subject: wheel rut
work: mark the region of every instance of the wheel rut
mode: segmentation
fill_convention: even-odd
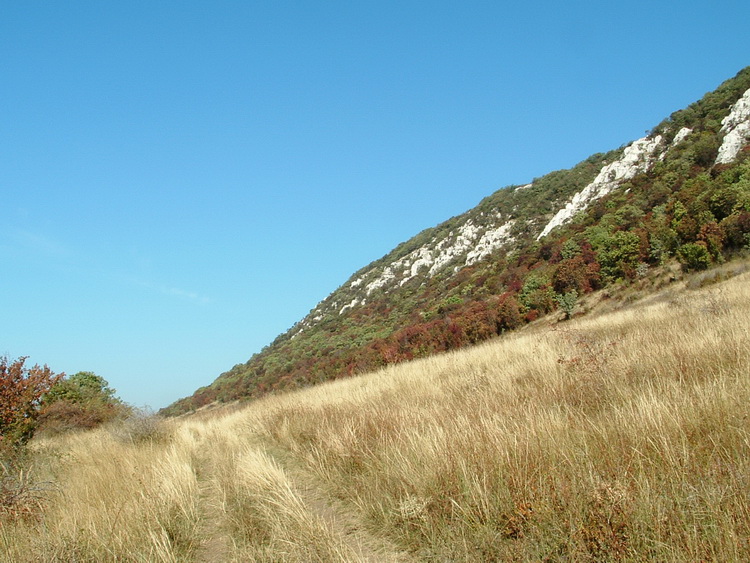
[[[205,456],[199,463],[198,472],[198,485],[199,493],[198,497],[199,517],[198,527],[196,535],[201,541],[194,554],[193,559],[194,563],[225,563],[233,561],[232,554],[233,542],[227,526],[222,493],[220,488],[214,476],[215,472],[214,461],[209,457]]]
[[[418,561],[414,557],[397,547],[393,542],[375,533],[367,527],[363,516],[355,506],[336,498],[331,494],[323,481],[286,450],[258,442],[252,446],[262,452],[282,471],[288,488],[301,503],[310,517],[322,523],[336,545],[337,561],[356,563],[393,563]],[[195,468],[198,479],[198,522],[196,532],[197,545],[191,559],[196,563],[221,563],[247,560],[241,554],[242,539],[231,536],[233,527],[229,525],[226,504],[231,499],[226,499],[218,478],[219,460],[211,454],[210,448],[198,455]],[[292,544],[302,540],[291,532],[277,531],[280,537],[273,538],[280,544]],[[278,560],[288,560],[281,553]]]
[[[353,555],[352,559],[346,561],[369,563],[384,562],[412,562],[417,560],[406,552],[401,550],[388,539],[372,533],[364,523],[363,518],[355,507],[347,504],[328,493],[326,485],[311,471],[305,468],[289,453],[274,447],[267,451],[285,472],[289,479],[290,485],[304,502],[312,514],[324,521],[341,542]]]

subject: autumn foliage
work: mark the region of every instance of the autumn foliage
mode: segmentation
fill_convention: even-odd
[[[24,365],[28,357],[21,357],[14,361],[10,361],[8,357],[0,357],[0,442],[4,445],[13,445],[25,443],[33,435],[41,402],[44,396],[56,382],[62,378],[64,374],[55,374],[49,367],[36,365],[29,368]]]

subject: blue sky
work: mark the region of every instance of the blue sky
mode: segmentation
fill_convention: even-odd
[[[519,2],[241,2],[217,1],[38,2],[0,2],[0,264],[0,353],[70,373],[91,370],[106,378],[126,402],[158,408],[188,394],[272,342],[356,271],[422,230],[467,210],[500,187],[526,182],[632,140],[750,64],[750,4],[744,2]]]

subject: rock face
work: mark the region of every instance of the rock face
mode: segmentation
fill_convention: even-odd
[[[675,136],[672,142],[671,146],[675,146],[677,145],[687,138],[690,133],[692,133],[692,129],[686,127],[682,127]]]
[[[435,237],[428,243],[389,265],[379,274],[374,270],[365,274],[365,278],[375,273],[374,279],[365,286],[367,295],[378,289],[385,288],[395,281],[400,287],[416,276],[422,271],[426,271],[428,276],[434,275],[449,264],[454,264],[454,269],[471,264],[488,255],[497,248],[511,242],[512,238],[509,233],[514,221],[502,222],[502,216],[498,214],[497,219],[501,221],[499,225],[482,228],[478,226],[470,219],[444,237]]]
[[[552,230],[568,221],[594,201],[606,195],[625,181],[640,173],[648,171],[657,160],[662,160],[669,148],[676,146],[687,138],[692,133],[691,129],[683,127],[676,134],[670,146],[665,147],[661,136],[645,137],[634,142],[626,148],[620,159],[603,167],[596,179],[573,197],[549,222],[538,236],[538,240],[549,234]],[[734,160],[743,146],[750,142],[750,90],[747,90],[744,94],[732,107],[729,114],[723,119],[721,132],[725,134],[717,156],[716,163],[726,164]]]
[[[722,121],[722,126],[721,131],[725,134],[716,159],[716,164],[726,164],[734,160],[743,146],[750,141],[750,88],[744,94],[732,107],[730,113]]]
[[[568,202],[564,208],[560,209],[544,228],[537,238],[539,240],[548,234],[554,228],[563,224],[568,221],[579,212],[583,210],[592,202],[606,195],[625,181],[640,173],[647,171],[656,160],[656,152],[661,148],[663,139],[660,134],[653,138],[645,137],[634,142],[626,148],[621,158],[603,167],[595,180],[578,193]]]

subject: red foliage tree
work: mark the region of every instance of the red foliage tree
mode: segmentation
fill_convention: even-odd
[[[697,239],[705,244],[713,259],[718,260],[721,256],[721,252],[724,242],[724,232],[715,221],[711,221],[702,225],[699,233]]]
[[[740,248],[747,244],[747,235],[750,234],[750,212],[742,211],[729,216],[721,221],[720,225],[726,245],[732,248]]]
[[[15,445],[24,443],[33,435],[39,410],[39,406],[43,397],[55,383],[62,378],[64,374],[55,374],[46,365],[42,367],[38,365],[28,368],[24,365],[27,357],[21,357],[12,362],[6,357],[0,357],[0,438],[4,445]]]
[[[553,274],[553,287],[557,293],[564,293],[571,290],[575,290],[580,293],[586,293],[591,291],[599,281],[598,266],[595,262],[587,263],[583,256],[579,255],[572,258],[561,261]]]
[[[497,334],[497,311],[489,307],[487,303],[483,301],[479,301],[473,303],[459,311],[454,320],[462,332],[464,339],[471,344],[486,340]]]
[[[521,312],[521,307],[514,294],[509,293],[502,296],[499,304],[497,316],[498,330],[500,332],[517,328],[523,324],[523,318]]]

